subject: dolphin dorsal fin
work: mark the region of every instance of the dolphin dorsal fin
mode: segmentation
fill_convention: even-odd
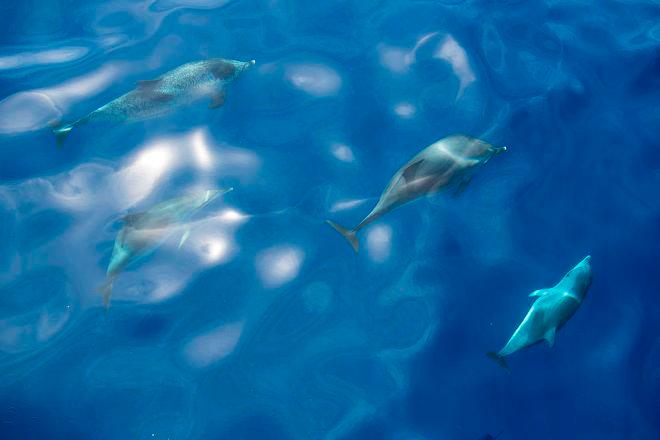
[[[137,82],[137,85],[140,90],[150,90],[159,85],[162,80],[162,79],[158,78],[160,79],[145,80],[141,80]]]
[[[136,224],[141,218],[143,215],[143,213],[131,213],[122,217],[121,220],[127,225],[132,226]]]
[[[417,159],[417,160],[411,163],[407,166],[406,167],[402,174],[403,177],[406,183],[408,183],[414,180],[415,180],[418,169],[422,163],[424,159]]]
[[[548,293],[548,289],[538,289],[540,290],[536,290],[529,294],[529,297],[541,297],[547,294]]]
[[[555,342],[556,328],[557,327],[552,327],[545,332],[544,338],[548,343],[549,347],[553,347]]]

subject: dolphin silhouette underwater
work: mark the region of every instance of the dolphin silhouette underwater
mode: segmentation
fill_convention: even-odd
[[[206,97],[210,97],[211,101],[208,107],[212,109],[219,107],[226,101],[226,86],[239,76],[243,72],[255,64],[254,60],[246,62],[217,58],[184,64],[164,74],[156,79],[139,81],[135,89],[113,100],[70,124],[60,125],[56,122],[52,124],[58,147],[73,128],[94,121],[119,122],[144,120],[164,115],[179,107],[187,105]]]
[[[113,250],[106,273],[106,282],[97,289],[103,294],[104,307],[109,307],[113,284],[118,275],[130,264],[155,250],[170,236],[175,232],[181,231],[182,235],[179,244],[179,249],[184,244],[190,234],[190,227],[185,223],[191,218],[193,214],[207,205],[219,196],[232,190],[231,188],[224,190],[207,190],[168,200],[158,204],[146,211],[127,215],[122,218],[124,225],[117,235],[114,243]]]
[[[366,226],[392,210],[400,206],[425,195],[436,193],[446,188],[454,187],[456,196],[462,193],[470,182],[474,171],[486,163],[494,156],[506,151],[506,147],[495,147],[478,139],[463,135],[453,135],[444,138],[425,148],[395,173],[373,209],[357,226],[350,230],[330,220],[325,221],[342,235],[349,243],[356,253],[359,248],[359,243],[356,233]]]
[[[534,291],[528,296],[536,298],[526,316],[503,348],[498,353],[488,351],[487,355],[505,369],[509,370],[505,357],[522,349],[546,340],[551,348],[554,344],[556,333],[574,314],[581,304],[590,286],[592,278],[591,257],[587,256],[573,268],[553,287]]]

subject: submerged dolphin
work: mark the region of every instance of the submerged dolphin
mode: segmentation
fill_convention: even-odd
[[[425,195],[435,193],[445,188],[455,187],[455,194],[459,194],[467,187],[475,170],[486,163],[494,156],[506,151],[506,147],[495,147],[481,140],[462,135],[453,135],[442,139],[429,146],[416,155],[395,174],[374,208],[355,228],[349,230],[330,220],[325,221],[341,234],[357,253],[359,244],[356,234],[359,230],[390,211],[406,203]]]
[[[254,60],[246,62],[222,59],[219,58],[188,63],[171,70],[159,78],[152,80],[139,81],[135,89],[119,97],[72,123],[58,126],[53,129],[59,146],[73,128],[87,123],[91,121],[106,121],[117,122],[142,120],[164,115],[177,107],[186,105],[205,97],[211,97],[209,108],[217,108],[224,103],[226,96],[225,87],[247,69],[255,64]]]
[[[498,353],[490,352],[486,354],[500,365],[508,370],[508,366],[505,357],[517,351],[535,344],[545,339],[551,348],[554,344],[556,333],[573,315],[577,311],[589,288],[592,278],[591,257],[587,256],[572,269],[553,288],[535,290],[528,296],[537,298],[523,320],[504,347]]]
[[[104,305],[108,308],[114,280],[129,264],[155,250],[165,239],[178,230],[182,231],[182,236],[179,244],[179,248],[184,244],[190,232],[189,227],[185,224],[195,212],[201,209],[220,195],[233,190],[230,188],[226,190],[208,190],[197,193],[176,198],[158,204],[145,212],[129,214],[122,218],[124,225],[116,237],[111,258],[106,273],[106,281],[99,289],[104,298]]]

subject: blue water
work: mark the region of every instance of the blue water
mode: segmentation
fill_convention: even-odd
[[[0,16],[0,439],[476,439],[503,431],[500,439],[660,439],[660,312],[658,263],[660,236],[660,5],[655,1],[466,1],[152,0],[67,1],[3,1]],[[223,107],[209,111],[205,102],[144,122],[80,127],[57,149],[48,122],[76,119],[133,88],[137,80],[156,78],[181,64],[214,56],[258,62],[230,86]],[[465,133],[509,149],[478,172],[462,196],[434,195],[398,209],[362,231],[359,255],[323,222],[327,217],[352,226],[368,213],[393,173],[422,148],[451,133]],[[106,313],[96,288],[103,282],[121,217],[197,188],[235,188],[199,213],[187,243],[178,251],[176,235],[118,277],[111,307]],[[502,346],[530,307],[529,292],[552,285],[586,254],[592,255],[594,280],[585,302],[559,334],[553,349],[542,343],[510,357],[511,375],[483,355]]]

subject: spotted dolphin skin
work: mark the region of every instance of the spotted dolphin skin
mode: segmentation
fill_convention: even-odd
[[[254,60],[246,62],[218,58],[188,63],[178,67],[153,80],[139,81],[136,88],[70,124],[58,125],[53,129],[59,146],[73,128],[94,121],[122,122],[143,120],[160,116],[168,113],[179,107],[188,105],[200,99],[207,97],[211,99],[209,108],[216,108],[222,105],[226,98],[226,86],[239,76],[243,72],[255,64]]]
[[[467,187],[475,170],[486,163],[494,156],[506,151],[506,147],[495,147],[481,140],[463,135],[453,135],[442,139],[429,146],[416,155],[395,174],[374,208],[355,228],[349,230],[330,220],[325,221],[336,230],[347,240],[354,250],[358,253],[359,245],[356,233],[367,225],[394,209],[427,194],[432,194],[447,188],[454,188],[455,194],[459,194]]]
[[[587,256],[565,275],[560,282],[553,287],[534,291],[528,296],[536,298],[527,314],[504,347],[498,353],[490,352],[486,354],[507,370],[509,369],[505,358],[513,353],[542,341],[546,340],[551,348],[554,344],[556,332],[569,320],[578,309],[590,286],[592,278],[591,257]]]
[[[106,273],[106,282],[98,289],[103,295],[105,308],[109,307],[113,283],[117,277],[128,265],[155,250],[158,246],[175,232],[180,231],[182,235],[179,245],[180,248],[188,237],[190,230],[186,223],[194,213],[201,209],[221,195],[233,189],[229,188],[225,190],[207,190],[169,200],[156,205],[144,212],[129,214],[122,218],[124,223],[115,240],[112,255]]]

